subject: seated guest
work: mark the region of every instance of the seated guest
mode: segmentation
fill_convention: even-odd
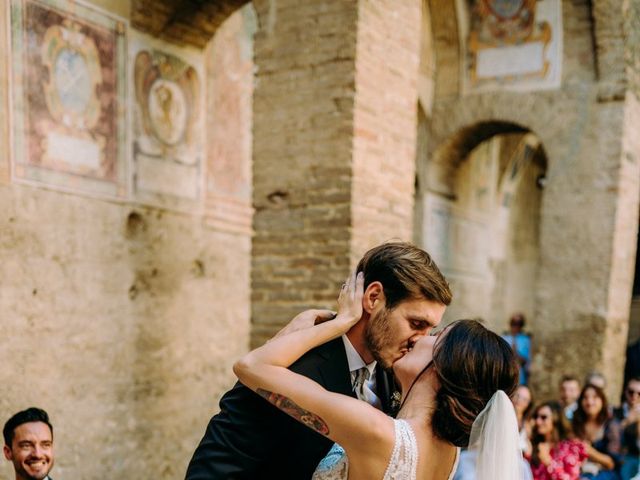
[[[576,377],[570,375],[566,375],[562,377],[560,384],[560,403],[563,408],[566,417],[570,422],[577,407],[577,401],[581,391],[580,388],[580,383]]]
[[[531,455],[531,444],[529,439],[531,435],[531,429],[530,415],[534,406],[530,389],[525,385],[519,385],[511,398],[516,414],[520,436],[520,448],[524,455]],[[523,464],[524,479],[532,479],[532,475],[530,467],[527,461],[523,459]]]
[[[531,452],[531,445],[529,439],[531,435],[531,431],[530,414],[534,406],[530,389],[525,385],[519,385],[511,398],[513,403],[520,433],[520,447],[524,454]]]
[[[531,456],[527,456],[530,462],[534,480],[578,480],[581,466],[587,457],[586,448],[583,442],[570,438],[570,429],[560,405],[556,402],[546,402],[537,406],[534,410],[532,417],[534,423],[532,433],[532,451]]]
[[[639,444],[640,434],[640,422],[634,422],[623,429],[622,443],[623,447],[623,451],[622,464],[620,468],[620,474],[621,480],[637,480],[640,476],[640,464],[639,460],[640,454]]]
[[[52,427],[47,414],[44,410],[32,407],[17,413],[8,420],[3,428],[4,444],[3,450],[6,459],[12,462],[15,470],[16,480],[52,480],[48,475],[54,464]]]
[[[616,462],[620,456],[620,431],[619,424],[610,417],[607,399],[603,390],[596,386],[587,384],[583,389],[578,400],[578,407],[574,413],[572,422],[574,433],[578,439],[584,441],[587,450],[588,460],[582,467],[581,479],[608,480],[618,480],[619,476],[616,470]]]
[[[629,480],[639,473],[639,462],[640,452],[638,441],[640,437],[638,433],[640,426],[640,377],[632,377],[627,380],[624,391],[624,401],[621,407],[614,410],[614,416],[620,423],[620,427],[623,431],[622,438],[622,448],[623,454],[620,472],[622,480]]]

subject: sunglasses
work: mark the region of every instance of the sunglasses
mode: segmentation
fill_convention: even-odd
[[[539,419],[544,421],[548,419],[549,419],[549,415],[541,414],[536,414],[535,416],[534,414],[532,418],[535,420]]]
[[[626,391],[627,395],[631,396],[638,395],[640,396],[640,390],[635,390],[628,388]]]

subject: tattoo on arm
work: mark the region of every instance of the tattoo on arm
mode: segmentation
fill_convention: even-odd
[[[308,427],[323,435],[327,436],[329,433],[329,428],[325,421],[317,415],[312,412],[305,410],[288,398],[283,395],[258,388],[255,392],[261,396],[281,410]]]

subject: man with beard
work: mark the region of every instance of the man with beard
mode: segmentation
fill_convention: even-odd
[[[446,307],[452,299],[448,284],[436,265],[426,252],[408,243],[394,242],[377,246],[366,253],[357,266],[357,271],[364,273],[363,313],[359,322],[346,334],[311,351],[291,366],[292,370],[312,379],[331,391],[353,396],[367,402],[389,414],[393,414],[393,380],[387,370],[412,347],[416,340],[438,326]],[[296,480],[310,478],[320,460],[326,455],[332,444],[330,440],[293,419],[238,382],[220,401],[220,412],[211,419],[204,435],[191,460],[186,473],[186,480],[228,480],[274,478]],[[297,316],[279,335],[300,328],[311,328],[315,322],[331,320],[334,314],[327,310],[309,310]]]
[[[16,476],[16,480],[52,480],[48,475],[54,464],[53,445],[53,434],[48,415],[44,410],[32,407],[17,413],[8,420],[3,429],[5,458],[13,463]]]

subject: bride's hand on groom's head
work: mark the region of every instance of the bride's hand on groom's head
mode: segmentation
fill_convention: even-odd
[[[362,302],[364,293],[364,274],[361,272],[356,273],[355,270],[347,279],[342,286],[338,299],[338,311],[336,319],[345,323],[345,327],[349,328],[358,322],[362,316],[363,310]]]

